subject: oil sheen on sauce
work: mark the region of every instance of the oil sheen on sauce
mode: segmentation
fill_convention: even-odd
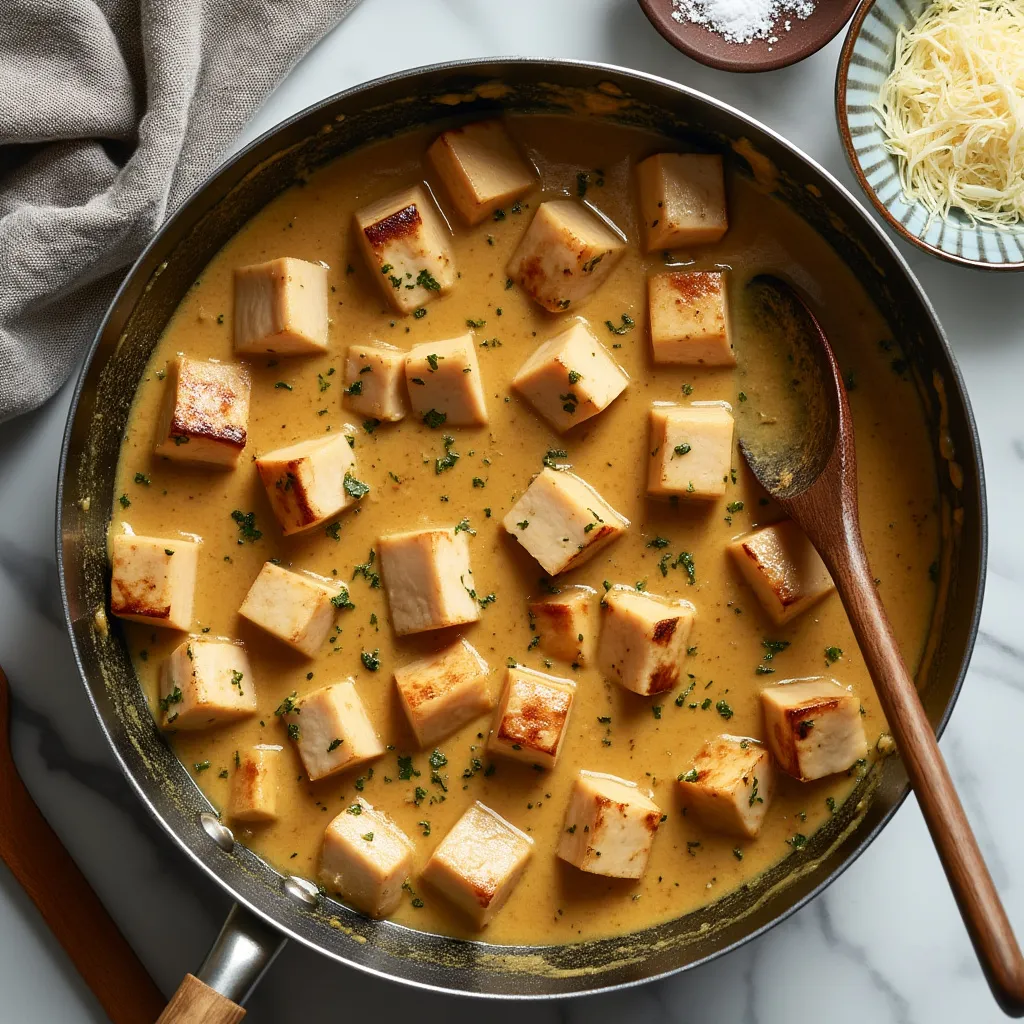
[[[858,449],[861,512],[866,546],[898,639],[912,668],[920,659],[935,595],[928,571],[940,548],[935,470],[920,404],[883,321],[840,258],[796,216],[738,176],[728,178],[730,229],[720,243],[684,253],[640,255],[631,170],[638,160],[667,146],[655,136],[576,120],[523,116],[509,126],[540,170],[542,187],[525,199],[523,211],[454,232],[459,283],[420,319],[391,315],[352,241],[352,210],[424,177],[422,156],[433,135],[414,132],[331,162],[279,196],[228,242],[189,291],[157,345],[126,431],[119,467],[113,531],[128,523],[138,534],[202,536],[194,627],[245,641],[256,675],[259,715],[213,732],[170,734],[168,740],[215,807],[225,807],[236,750],[260,743],[283,743],[279,822],[260,829],[235,828],[237,837],[282,871],[315,879],[322,831],[358,794],[389,812],[416,843],[417,869],[471,801],[482,800],[532,836],[537,844],[527,873],[483,937],[498,943],[558,943],[633,931],[711,902],[790,853],[793,834],[811,835],[855,784],[846,774],[805,785],[783,778],[759,840],[741,843],[704,832],[682,813],[674,782],[706,739],[723,732],[756,737],[762,733],[756,692],[765,684],[795,676],[830,674],[861,697],[870,747],[886,725],[838,598],[834,594],[782,630],[773,628],[725,555],[730,539],[780,518],[735,454],[735,480],[724,499],[701,507],[653,502],[645,498],[647,410],[653,401],[756,401],[771,368],[753,333],[739,332],[737,370],[652,367],[647,336],[645,275],[670,263],[702,269],[732,268],[735,285],[767,269],[788,276],[809,296],[847,374]],[[390,630],[385,592],[352,575],[382,533],[469,521],[476,588],[497,598],[464,634],[488,661],[496,698],[507,659],[544,671],[545,656],[533,648],[525,601],[543,592],[540,567],[498,525],[551,449],[566,449],[568,462],[634,524],[624,537],[558,583],[645,583],[651,593],[689,598],[699,609],[681,687],[651,700],[604,681],[593,668],[550,667],[578,680],[577,704],[557,769],[550,773],[488,758],[483,747],[490,721],[484,716],[443,742],[447,793],[430,781],[429,751],[417,751],[395,695],[392,670],[439,644],[430,634],[397,640]],[[286,255],[330,265],[331,351],[322,357],[255,358],[248,446],[233,473],[187,468],[152,454],[165,365],[178,354],[232,361],[232,269]],[[541,196],[578,195],[586,173],[586,199],[618,225],[633,243],[620,266],[580,311],[632,379],[612,407],[560,437],[508,387],[514,372],[537,345],[566,325],[506,283],[505,264]],[[341,370],[347,345],[382,341],[403,347],[464,333],[469,319],[484,323],[475,330],[490,419],[486,428],[453,430],[460,459],[451,471],[435,473],[442,437],[413,418],[369,432],[343,407]],[[580,767],[615,774],[649,787],[665,814],[644,879],[634,883],[583,874],[554,857],[573,776]],[[343,515],[336,539],[320,528],[286,539],[280,534],[251,460],[256,454],[328,432],[354,435],[359,477],[373,488],[357,509]],[[352,676],[388,752],[371,767],[309,784],[274,710],[291,691],[307,691]],[[236,611],[263,562],[270,558],[347,583],[355,608],[338,614],[336,635],[316,659],[305,659],[240,619]],[[141,684],[155,706],[159,665],[183,636],[123,623]],[[411,879],[422,906],[404,899],[394,919],[417,929],[463,936],[473,934],[442,897]],[[231,511],[255,512],[261,539],[243,543]],[[695,583],[681,567],[661,569],[662,555],[693,554]],[[400,780],[397,757],[412,754],[418,778]],[[790,646],[766,663],[764,640],[788,640]],[[379,650],[380,670],[367,671],[359,655]],[[833,646],[844,654],[829,667],[823,652]],[[622,335],[611,332],[626,316],[636,325]],[[725,721],[714,705],[724,699],[734,714]],[[666,549],[647,546],[656,535],[670,540]],[[417,784],[429,795],[413,803]]]

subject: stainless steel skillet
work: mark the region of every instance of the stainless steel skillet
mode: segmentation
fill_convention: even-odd
[[[309,168],[372,140],[424,125],[438,126],[506,111],[560,113],[657,130],[691,147],[722,152],[737,173],[754,177],[813,226],[846,260],[885,315],[909,362],[931,430],[943,508],[944,552],[937,568],[940,598],[919,683],[931,722],[941,731],[962,683],[977,629],[985,571],[986,535],[984,485],[978,436],[963,385],[940,326],[908,266],[863,208],[830,174],[768,128],[705,95],[653,76],[604,65],[563,61],[503,59],[432,66],[378,80],[323,101],[266,134],[213,175],[156,237],[125,280],[100,330],[78,385],[64,439],[58,498],[57,545],[65,613],[82,679],[107,740],[138,796],[181,849],[230,893],[237,905],[199,976],[230,998],[241,1003],[287,937],[361,970],[433,990],[484,996],[527,998],[591,992],[630,985],[694,966],[755,937],[803,905],[851,863],[885,824],[908,791],[899,759],[889,757],[868,775],[823,831],[760,879],[698,912],[626,937],[549,947],[504,947],[455,940],[365,919],[320,894],[309,881],[284,877],[234,840],[154,726],[117,626],[97,628],[96,613],[108,605],[109,579],[105,543],[121,436],[150,352],[182,296],[223,243],[265,204]]]

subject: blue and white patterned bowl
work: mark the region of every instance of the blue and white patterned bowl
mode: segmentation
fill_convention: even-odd
[[[836,86],[836,110],[839,129],[848,160],[866,194],[894,230],[924,250],[952,262],[989,270],[1024,270],[1024,226],[1003,230],[984,225],[972,225],[968,218],[955,209],[944,219],[937,217],[928,224],[928,212],[919,202],[909,203],[901,190],[896,158],[885,151],[883,135],[873,106],[893,66],[897,29],[914,24],[929,0],[866,0],[853,17],[839,62]]]

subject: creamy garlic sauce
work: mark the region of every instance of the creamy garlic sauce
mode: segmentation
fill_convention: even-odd
[[[855,784],[846,774],[805,785],[783,777],[759,840],[739,843],[707,833],[682,813],[674,782],[706,739],[722,732],[757,737],[761,732],[757,690],[784,678],[829,673],[861,697],[870,748],[886,726],[839,600],[834,594],[784,629],[774,629],[724,553],[729,540],[780,517],[735,454],[735,481],[722,501],[674,506],[645,499],[647,411],[652,401],[722,401],[772,404],[768,357],[746,331],[737,338],[738,370],[652,367],[646,327],[646,274],[664,267],[663,254],[640,255],[631,169],[639,159],[672,145],[647,134],[574,120],[523,116],[508,123],[541,172],[543,187],[524,199],[524,210],[469,230],[454,222],[458,285],[418,319],[393,316],[353,244],[352,210],[424,177],[422,155],[434,136],[419,132],[376,145],[327,165],[277,198],[227,243],[186,296],[159,342],[136,399],[118,469],[113,529],[160,536],[188,533],[202,536],[194,627],[245,641],[255,671],[259,715],[207,733],[171,733],[168,740],[215,807],[226,807],[235,751],[259,743],[284,743],[278,823],[256,830],[235,825],[236,836],[282,871],[314,878],[325,825],[359,793],[390,813],[415,842],[418,869],[469,803],[479,798],[533,837],[537,846],[527,873],[483,937],[492,942],[556,943],[631,931],[687,912],[718,898],[790,853],[794,834],[811,835]],[[871,562],[905,657],[913,668],[921,657],[935,596],[928,566],[938,557],[940,525],[934,464],[919,399],[879,314],[838,256],[797,217],[742,178],[728,177],[730,229],[721,242],[668,257],[696,269],[732,268],[734,288],[761,270],[783,273],[806,290],[847,374],[852,374],[863,533]],[[452,631],[397,640],[390,630],[385,592],[352,575],[383,533],[457,523],[465,517],[476,532],[470,550],[479,593],[497,597],[463,633],[488,661],[496,699],[507,659],[577,679],[577,698],[557,770],[547,773],[489,757],[483,748],[490,722],[486,715],[441,743],[447,792],[432,783],[427,751],[417,751],[396,697],[392,670],[451,639]],[[498,524],[551,449],[566,449],[566,462],[633,523],[627,535],[555,584],[645,583],[651,593],[690,599],[698,610],[682,687],[651,699],[628,693],[588,667],[575,671],[532,648],[525,601],[544,592],[541,569]],[[286,254],[330,265],[331,352],[323,357],[251,358],[253,389],[248,446],[234,472],[184,467],[152,454],[166,366],[178,353],[229,361],[232,355],[232,270]],[[549,315],[506,281],[504,266],[542,196],[577,195],[579,172],[590,174],[585,199],[621,229],[632,243],[620,266],[579,311],[631,377],[631,385],[607,410],[559,437],[509,387],[510,378],[536,346],[566,326],[570,317]],[[347,345],[380,341],[403,347],[464,333],[468,319],[485,322],[475,330],[490,419],[487,428],[451,430],[460,458],[451,470],[435,473],[443,436],[412,418],[368,432],[342,404],[342,369]],[[554,857],[573,778],[579,767],[613,773],[647,786],[665,815],[645,876],[637,883],[583,874]],[[373,487],[357,508],[342,515],[336,540],[322,526],[284,540],[252,463],[255,455],[330,431],[354,435],[358,477]],[[291,691],[306,692],[351,676],[389,752],[370,766],[310,785],[274,709]],[[268,558],[345,582],[356,609],[338,612],[335,640],[311,661],[240,619],[236,611],[262,564]],[[472,934],[443,898],[413,877],[409,894],[393,918],[418,929],[465,936]],[[159,666],[183,635],[123,622],[141,684],[155,709]],[[254,512],[261,539],[243,543],[231,511]],[[684,550],[693,554],[694,584],[682,566],[660,570]],[[418,777],[399,780],[398,756],[412,754]],[[792,642],[767,662],[763,639]],[[380,670],[368,672],[359,655],[379,651]],[[621,335],[608,330],[626,315],[636,326]],[[827,667],[824,651],[841,647],[842,659]],[[734,714],[727,721],[715,707],[723,699]],[[414,804],[417,785],[428,795]]]
[[[758,354],[757,382],[751,382],[735,407],[736,436],[743,454],[757,470],[758,477],[771,493],[786,498],[804,490],[820,473],[831,454],[838,429],[837,412],[829,398],[835,394],[833,380],[822,355],[817,328],[794,292],[776,278],[761,277],[732,292],[731,330],[739,346],[756,346]],[[856,387],[855,376],[848,379]]]

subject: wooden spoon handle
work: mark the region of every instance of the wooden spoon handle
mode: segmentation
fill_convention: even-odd
[[[245,1010],[189,973],[183,981],[158,1019],[156,1024],[236,1024],[246,1016]]]
[[[31,899],[114,1024],[150,1024],[163,1007],[165,999],[88,882],[25,788],[7,747],[7,683],[0,670],[0,851],[0,855]]]
[[[1024,1016],[1024,960],[1007,916],[963,808],[912,679],[903,660],[861,546],[858,557],[852,552],[842,560],[847,564],[830,565],[839,592],[948,880],[995,998],[1006,1014],[1015,1017]]]

